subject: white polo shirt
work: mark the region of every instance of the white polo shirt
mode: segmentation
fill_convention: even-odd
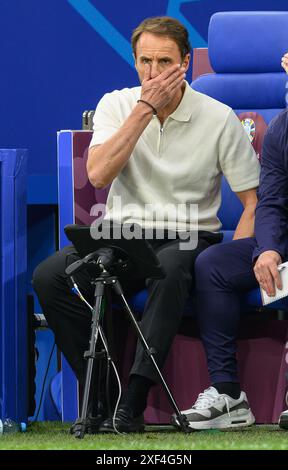
[[[113,181],[108,195],[106,217],[124,223],[137,223],[146,228],[164,228],[175,230],[174,214],[177,213],[176,230],[180,231],[203,230],[217,232],[222,226],[216,215],[221,203],[221,178],[224,173],[233,191],[239,192],[258,187],[260,166],[249,139],[240,122],[231,108],[205,95],[195,91],[187,83],[181,102],[175,111],[166,119],[163,127],[155,115],[140,137],[127,164]],[[141,94],[141,86],[105,94],[98,104],[94,117],[94,131],[90,146],[101,144],[111,137],[121,126],[130,114]],[[195,204],[198,209],[198,227],[195,223]]]

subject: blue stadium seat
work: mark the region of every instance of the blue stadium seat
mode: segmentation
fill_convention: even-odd
[[[192,88],[224,103],[234,109],[237,115],[249,112],[255,113],[256,135],[257,133],[257,119],[262,132],[261,119],[269,124],[270,120],[286,107],[286,89],[287,77],[280,65],[281,58],[288,48],[288,12],[221,12],[213,15],[210,21],[208,33],[208,52],[211,65],[215,73],[204,74],[191,83]],[[230,188],[227,182],[223,177],[222,188],[222,203],[218,214],[221,221],[224,235],[224,241],[231,240],[243,209],[241,204],[237,197]],[[246,302],[252,306],[262,306],[259,288],[247,293]],[[271,304],[270,308],[288,309],[288,300],[284,299],[276,304]]]

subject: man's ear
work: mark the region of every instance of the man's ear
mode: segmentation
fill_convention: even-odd
[[[136,70],[138,71],[137,68],[137,60],[135,55],[133,52],[134,65]]]
[[[185,68],[185,72],[187,72],[188,69],[190,64],[191,54],[189,53],[187,54],[186,54],[182,62],[182,66],[186,67]]]

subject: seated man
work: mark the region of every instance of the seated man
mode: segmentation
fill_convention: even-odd
[[[167,17],[145,19],[133,32],[132,45],[136,67],[142,87],[127,88],[106,94],[98,104],[94,117],[94,131],[90,147],[87,166],[89,179],[96,188],[102,188],[112,183],[108,197],[106,218],[123,223],[138,223],[145,229],[165,230],[163,239],[150,240],[166,273],[165,279],[148,281],[148,298],[141,323],[142,330],[149,345],[156,350],[155,359],[161,369],[179,325],[186,301],[194,282],[194,262],[199,253],[222,239],[217,212],[220,204],[221,174],[225,175],[232,189],[236,192],[244,206],[244,211],[236,231],[235,238],[252,237],[260,169],[258,161],[241,123],[230,108],[193,90],[184,79],[190,63],[190,47],[187,30],[178,20]],[[89,309],[71,293],[64,276],[65,267],[77,257],[73,248],[68,247],[43,262],[36,270],[33,283],[48,322],[55,334],[56,342],[75,372],[81,388],[85,374],[85,363],[83,356],[89,340],[91,316]],[[144,427],[142,416],[150,387],[158,381],[158,376],[139,343],[127,390],[122,399],[117,412],[115,422],[117,429],[125,432],[142,431]],[[86,297],[93,296],[88,272],[77,279]],[[199,237],[197,246],[184,250],[180,232]],[[100,426],[100,432],[114,432],[112,419],[107,419]],[[198,209],[198,221],[190,210],[196,205]],[[174,240],[166,237],[168,231],[175,234]],[[121,211],[117,203],[120,197]]]
[[[283,411],[279,418],[279,426],[284,429],[288,429],[288,410],[284,411]],[[283,57],[281,62],[282,66],[288,75],[288,53],[286,53]],[[287,104],[288,106],[288,103]]]
[[[275,294],[275,285],[281,289],[281,280],[277,266],[288,258],[288,108],[273,119],[267,129],[263,145],[261,172],[255,223],[255,237],[238,240],[208,248],[198,256],[195,267],[201,336],[206,353],[210,378],[212,386],[200,394],[195,404],[188,410],[184,411],[193,429],[228,428],[238,426],[237,420],[249,421],[251,415],[249,409],[239,409],[239,403],[245,401],[245,394],[241,391],[237,373],[236,346],[240,313],[240,298],[242,293],[260,285],[270,296]],[[280,427],[288,429],[288,411],[284,411],[279,419]],[[288,53],[282,59],[283,66],[288,72]],[[178,425],[174,417],[174,423]]]

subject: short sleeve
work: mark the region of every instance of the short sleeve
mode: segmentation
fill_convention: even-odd
[[[109,93],[110,94],[105,94],[98,104],[95,111],[93,119],[93,134],[92,139],[90,143],[90,147],[104,143],[107,140],[120,128],[122,123],[120,121],[117,111],[118,108],[117,103],[115,96],[113,98],[113,94]]]
[[[231,188],[235,192],[239,192],[258,187],[259,183],[260,165],[258,159],[247,134],[233,110],[230,110],[220,139],[219,150],[219,158],[221,169]]]

